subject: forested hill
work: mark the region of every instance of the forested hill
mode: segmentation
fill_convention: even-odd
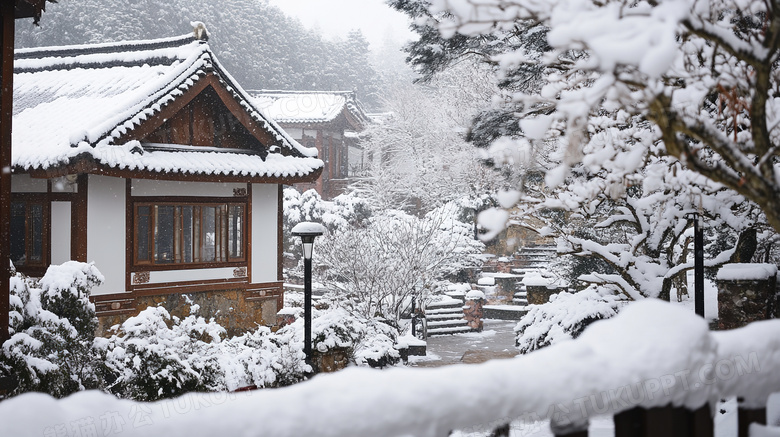
[[[245,89],[324,90],[356,90],[359,97],[368,108],[376,108],[377,95],[376,73],[369,63],[368,43],[360,31],[352,31],[345,41],[325,41],[317,32],[306,30],[300,22],[287,16],[279,9],[263,0],[140,0],[118,1],[94,0],[61,0],[58,4],[49,4],[39,27],[35,27],[31,20],[17,22],[17,47],[64,45],[169,37],[191,32],[190,21],[203,21],[210,31],[210,43],[220,60]]]

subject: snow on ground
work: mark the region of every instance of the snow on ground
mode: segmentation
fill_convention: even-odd
[[[718,318],[718,293],[716,284],[705,277],[704,284],[705,318],[710,321]],[[695,299],[694,276],[693,269],[687,273],[688,279],[688,296],[682,296],[682,301],[677,303],[677,295],[670,296],[672,304],[681,306],[695,313]]]
[[[516,321],[488,320],[483,320],[484,328],[483,332],[477,332],[430,337],[427,341],[427,349],[428,355],[425,359],[417,358],[412,362],[423,367],[434,367],[460,363],[463,355],[466,351],[471,350],[497,352],[505,352],[514,351],[515,337],[513,330]]]
[[[96,392],[82,392],[60,401],[40,393],[29,393],[0,403],[0,418],[5,434],[20,437],[47,435],[101,435],[133,436],[166,435],[209,436],[213,435],[336,436],[442,436],[452,429],[480,431],[517,419],[543,420],[553,414],[567,413],[566,419],[576,421],[584,416],[608,415],[638,406],[651,407],[672,404],[696,408],[706,402],[740,394],[751,407],[765,403],[770,393],[780,391],[780,320],[756,322],[745,328],[726,332],[710,332],[705,321],[684,308],[652,299],[629,305],[613,318],[591,324],[577,340],[564,342],[513,359],[495,360],[483,364],[446,366],[435,369],[396,368],[380,370],[353,367],[286,388],[242,393],[201,393],[153,403],[135,403]],[[473,339],[486,342],[500,337],[498,332]]]

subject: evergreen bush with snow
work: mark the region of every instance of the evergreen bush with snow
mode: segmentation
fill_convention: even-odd
[[[38,390],[60,398],[84,389],[104,389],[120,397],[140,401],[153,401],[177,396],[194,391],[231,391],[245,387],[261,388],[286,386],[302,381],[312,369],[306,364],[303,349],[303,323],[301,319],[275,333],[266,327],[260,327],[241,336],[225,339],[226,330],[214,321],[197,316],[198,306],[192,305],[192,314],[183,318],[172,316],[162,307],[150,307],[114,328],[114,334],[108,338],[95,338],[97,323],[94,306],[89,300],[90,289],[104,280],[93,264],[69,262],[59,266],[51,266],[44,277],[37,281],[16,273],[11,280],[11,338],[3,344],[0,353],[0,376],[18,378],[20,384],[10,395]],[[353,364],[379,367],[396,364],[401,358],[396,348],[396,330],[379,321],[355,318],[342,308],[316,312],[313,327],[314,348],[322,353],[337,348],[346,349]]]
[[[264,326],[240,336],[224,340],[225,329],[213,320],[207,320],[194,314],[182,319],[171,315],[162,307],[149,307],[137,316],[130,318],[117,328],[117,333],[101,342],[107,365],[116,377],[108,389],[122,398],[149,401],[173,397],[192,391],[230,391],[245,387],[275,387],[289,385],[303,380],[306,372],[302,344],[287,332],[275,334]]]
[[[311,369],[306,365],[302,339],[289,330],[281,330],[273,334],[269,328],[261,326],[251,332],[224,341],[221,346],[223,353],[221,363],[225,373],[225,388],[230,391],[240,387],[253,386],[261,388],[266,387],[278,387],[291,385],[304,380],[305,376]]]
[[[105,350],[106,364],[117,377],[108,388],[113,393],[123,398],[146,401],[151,401],[176,396],[191,391],[205,391],[215,389],[220,379],[221,370],[214,356],[209,353],[211,348],[210,343],[204,341],[203,336],[217,336],[225,330],[213,323],[207,323],[201,318],[193,320],[189,317],[182,321],[173,317],[162,307],[149,307],[137,316],[129,318],[118,328],[118,332],[110,338],[100,342],[101,348]]]
[[[609,318],[617,314],[620,301],[612,294],[600,294],[595,286],[576,293],[562,292],[551,296],[548,303],[541,305],[531,305],[528,313],[519,321],[514,330],[516,334],[516,345],[522,354],[528,353],[559,342],[568,340],[578,337],[588,325],[598,320]]]
[[[398,332],[392,327],[378,319],[360,318],[342,308],[333,308],[325,310],[314,310],[312,322],[312,336],[313,350],[323,353],[339,349],[345,350],[352,363],[361,366],[382,367],[397,364],[401,358],[396,346]],[[293,323],[279,330],[276,334],[295,338],[302,346],[303,328],[303,319],[299,318]]]
[[[10,294],[10,339],[3,343],[0,353],[0,376],[18,377],[19,385],[10,395],[31,391],[45,392],[57,397],[63,397],[79,390],[102,388],[103,367],[99,355],[93,346],[95,329],[97,325],[94,306],[89,300],[90,289],[104,281],[103,277],[94,265],[70,261],[58,266],[50,266],[45,275],[38,281],[15,272],[11,279]]]

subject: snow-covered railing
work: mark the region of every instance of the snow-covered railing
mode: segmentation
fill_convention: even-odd
[[[708,406],[722,398],[738,396],[745,411],[764,408],[771,393],[780,391],[780,320],[758,322],[731,332],[710,332],[706,322],[688,311],[659,301],[644,301],[627,306],[617,317],[592,324],[577,340],[563,342],[523,356],[476,365],[458,365],[433,369],[397,368],[386,370],[351,368],[332,374],[315,376],[312,380],[287,388],[237,393],[191,394],[175,399],[146,404],[123,400],[97,392],[82,392],[60,401],[43,394],[29,393],[0,403],[0,422],[5,436],[74,435],[164,436],[169,435],[206,436],[446,436],[452,430],[495,431],[500,436],[502,424],[550,418],[557,435],[583,435],[578,428],[594,416],[615,415],[616,435],[712,435],[712,417]]]

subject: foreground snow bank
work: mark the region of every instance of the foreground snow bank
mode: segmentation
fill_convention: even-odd
[[[527,355],[476,365],[462,365],[433,369],[394,368],[382,371],[353,367],[287,388],[240,393],[190,394],[177,399],[147,404],[121,400],[96,392],[79,393],[59,401],[45,395],[30,393],[0,403],[0,423],[4,423],[4,434],[16,436],[83,435],[85,431],[123,436],[170,435],[207,436],[216,435],[331,436],[442,436],[452,429],[496,426],[517,418],[537,419],[551,416],[560,421],[576,421],[585,415],[610,414],[638,405],[648,407],[671,404],[695,408],[723,397],[741,395],[749,408],[763,405],[771,392],[780,391],[780,320],[758,322],[737,331],[710,333],[704,320],[685,310],[660,301],[646,300],[629,305],[613,318],[591,324],[578,339],[553,345]]]

